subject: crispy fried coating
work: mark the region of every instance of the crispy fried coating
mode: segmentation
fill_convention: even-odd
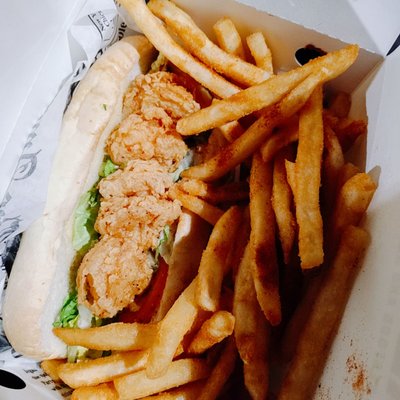
[[[152,276],[152,260],[144,251],[140,249],[135,241],[105,235],[85,256],[79,269],[77,278],[78,298],[79,303],[84,304],[97,316],[103,318],[113,317],[119,311],[131,303],[134,296],[141,293],[148,285]]]

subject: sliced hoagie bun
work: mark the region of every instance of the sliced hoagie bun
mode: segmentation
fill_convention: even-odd
[[[27,357],[37,360],[66,357],[66,345],[53,335],[52,328],[57,315],[69,290],[70,270],[75,254],[72,244],[72,231],[74,211],[81,195],[91,188],[97,180],[104,153],[104,143],[111,131],[121,120],[122,97],[130,82],[138,74],[147,72],[155,55],[155,50],[144,36],[139,35],[126,38],[113,45],[97,60],[77,87],[64,116],[61,134],[50,177],[45,208],[42,216],[24,233],[8,284],[3,309],[3,322],[6,335],[15,350]]]

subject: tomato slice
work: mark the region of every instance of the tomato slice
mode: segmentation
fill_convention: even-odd
[[[140,307],[137,311],[132,311],[127,308],[119,314],[119,322],[131,323],[134,322],[146,323],[150,322],[161,301],[162,296],[168,275],[168,265],[162,257],[159,257],[159,264],[156,272],[151,281],[150,285],[144,294],[137,299]]]

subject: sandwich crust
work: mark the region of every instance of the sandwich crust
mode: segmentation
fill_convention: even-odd
[[[114,127],[121,119],[123,95],[132,79],[136,76],[147,71],[155,55],[155,50],[144,36],[133,36],[124,39],[110,47],[103,56],[98,59],[78,86],[64,116],[61,134],[50,177],[45,208],[42,216],[24,233],[8,284],[3,309],[3,322],[6,335],[15,350],[30,358],[39,360],[66,357],[66,345],[52,334],[52,325],[69,289],[69,272],[75,253],[72,247],[72,227],[73,213],[81,194],[88,190],[96,182],[103,155],[105,141]]]

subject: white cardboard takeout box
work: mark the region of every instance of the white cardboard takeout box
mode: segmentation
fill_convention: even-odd
[[[276,2],[269,0],[227,0],[194,2],[189,0],[176,0],[177,4],[188,10],[194,19],[213,38],[211,26],[221,16],[231,16],[243,35],[256,30],[263,31],[272,50],[275,69],[283,71],[295,67],[294,52],[309,43],[328,51],[342,47],[347,43],[357,43],[361,46],[360,56],[355,65],[341,77],[329,84],[335,89],[351,92],[353,97],[352,116],[359,118],[368,118],[368,133],[366,142],[360,143],[355,154],[367,171],[371,170],[380,186],[371,204],[365,224],[371,233],[372,241],[364,260],[362,269],[356,282],[315,399],[328,400],[332,399],[355,400],[369,399],[396,400],[400,398],[400,321],[398,310],[400,303],[400,236],[398,232],[400,228],[400,133],[400,114],[397,109],[400,98],[400,50],[386,57],[387,52],[400,32],[400,3],[395,0],[384,1],[379,4],[370,0],[363,2],[344,0],[333,3],[314,0],[306,2],[291,0]],[[8,129],[0,140],[0,156],[2,161],[4,156],[1,152],[6,147],[13,132],[12,126],[26,122],[27,116],[34,120],[35,107],[30,104],[30,97],[39,97],[40,87],[36,87],[41,73],[32,73],[30,65],[26,65],[18,68],[31,73],[24,100],[23,88],[18,87],[19,104],[11,104],[13,120],[6,120]],[[0,387],[0,399],[10,399],[63,398],[57,391],[34,387],[20,366],[10,369],[27,381],[28,386],[21,391]],[[76,0],[64,9],[66,25],[72,23],[74,15],[86,4],[86,0]],[[10,154],[5,159],[4,171],[10,171],[15,163]],[[4,194],[10,175],[1,178],[0,195]],[[43,4],[43,14],[53,19],[49,4]],[[108,1],[101,1],[102,5],[111,13]],[[21,40],[16,42],[23,52],[24,44]],[[1,93],[0,104],[5,104],[5,95]],[[17,77],[11,75],[11,82],[17,85]],[[14,8],[10,8],[9,12],[19,12]],[[58,33],[65,32],[65,25]]]

